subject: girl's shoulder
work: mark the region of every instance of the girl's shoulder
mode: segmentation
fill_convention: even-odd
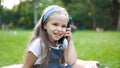
[[[40,44],[40,38],[37,38],[33,40],[29,46],[39,46]]]
[[[29,44],[28,51],[31,51],[34,55],[38,57],[40,53],[40,38],[36,38],[30,45]]]

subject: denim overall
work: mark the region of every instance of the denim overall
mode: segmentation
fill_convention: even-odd
[[[60,63],[60,60],[63,55],[63,50],[61,48],[57,49],[55,49],[51,47],[50,48],[50,60],[48,66],[48,68],[72,68],[72,66],[64,66],[64,65]],[[34,65],[34,67],[32,68],[44,68],[44,65]]]

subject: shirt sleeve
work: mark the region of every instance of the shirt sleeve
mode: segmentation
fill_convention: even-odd
[[[37,58],[40,54],[40,39],[38,37],[35,41],[34,40],[30,46],[29,45],[28,51],[32,52]]]
[[[64,39],[63,44],[63,48],[67,48],[68,47],[68,43],[67,39]]]

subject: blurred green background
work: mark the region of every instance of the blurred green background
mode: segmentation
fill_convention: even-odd
[[[35,24],[36,24],[39,19],[44,8],[50,5],[56,4],[61,6],[65,7],[69,14],[73,19],[73,23],[77,26],[77,28],[82,30],[83,29],[95,29],[97,28],[107,30],[120,30],[120,0],[8,0],[10,1],[4,0],[0,0],[0,26],[2,29],[6,29],[19,28],[17,27],[24,29],[29,29],[33,28]],[[13,2],[17,2],[18,4],[10,8],[10,6]],[[4,5],[8,5],[8,7],[6,6]]]
[[[26,47],[30,37],[33,31],[33,28],[38,21],[44,8],[50,5],[56,4],[61,6],[65,7],[69,14],[72,18],[73,19],[72,24],[73,24],[77,27],[73,32],[74,43],[77,51],[78,57],[79,59],[86,60],[95,60],[100,62],[100,67],[103,68],[120,68],[120,53],[119,55],[120,49],[120,4],[120,0],[8,0],[0,0],[0,67],[2,66],[14,64],[19,64],[23,62],[23,58]],[[11,8],[9,8],[4,5],[8,5],[10,7],[10,5],[13,1],[19,3]],[[9,2],[7,3],[5,4],[5,2]]]

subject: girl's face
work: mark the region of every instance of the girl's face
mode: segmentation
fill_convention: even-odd
[[[68,21],[68,17],[66,15],[60,14],[55,14],[51,16],[50,16],[48,20],[44,26],[44,29],[46,29],[49,36],[48,36],[51,42],[54,42],[58,40],[63,37],[66,32],[67,25]]]

